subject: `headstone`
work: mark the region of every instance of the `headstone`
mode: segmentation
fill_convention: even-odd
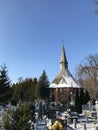
[[[70,118],[68,116],[67,118],[67,124],[71,123],[70,122]]]
[[[76,127],[76,119],[73,119],[74,130]]]
[[[89,100],[88,105],[89,111],[93,110],[92,109],[92,104]]]
[[[86,124],[84,122],[83,126],[83,130],[86,130]]]
[[[98,101],[96,101],[96,106],[97,118],[97,122],[98,120]]]
[[[88,123],[88,115],[86,115],[86,123]]]
[[[98,126],[97,127],[96,125],[95,130],[98,130]]]

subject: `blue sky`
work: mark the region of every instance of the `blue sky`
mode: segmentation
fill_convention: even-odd
[[[0,0],[0,64],[1,66],[4,62],[7,66],[8,74],[13,83],[17,81],[19,77],[24,77],[22,78],[30,77],[34,78],[35,77],[39,78],[44,70],[46,71],[48,77],[50,82],[53,80],[59,71],[59,64],[62,47],[62,40],[64,45],[68,62],[70,72],[74,75],[75,71],[74,70],[77,65],[89,55],[92,54],[98,53],[98,15],[95,15],[95,11],[98,7],[94,4],[94,0]]]

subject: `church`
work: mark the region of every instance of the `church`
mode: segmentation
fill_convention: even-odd
[[[60,70],[56,77],[54,79],[50,84],[49,88],[50,92],[50,101],[55,102],[59,102],[64,101],[68,99],[68,97],[72,95],[73,96],[75,95],[76,89],[80,89],[81,87],[76,81],[73,77],[68,69],[68,62],[67,60],[65,50],[63,45],[60,59]]]

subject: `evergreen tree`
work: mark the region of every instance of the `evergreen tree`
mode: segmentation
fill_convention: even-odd
[[[18,107],[16,111],[11,111],[8,113],[4,115],[3,120],[3,124],[4,130],[30,130],[31,124],[29,122],[30,120],[34,122],[35,119],[34,118],[35,106],[32,104],[28,104]]]
[[[89,103],[87,102],[90,101],[90,96],[88,91],[86,89],[85,96],[85,104]]]
[[[84,89],[82,87],[80,90],[80,101],[81,105],[84,105],[85,103],[85,98]]]
[[[4,115],[3,118],[3,123],[2,123],[4,130],[11,130],[10,115],[8,113]]]
[[[0,101],[6,102],[4,101],[7,101],[10,97],[11,99],[11,93],[10,89],[11,91],[10,86],[10,82],[11,82],[8,76],[8,71],[6,65],[5,64],[1,66],[0,73]]]
[[[49,81],[45,71],[45,69],[39,79],[37,88],[38,92],[37,90],[39,98],[44,99],[49,99]]]
[[[80,113],[82,112],[82,106],[80,100],[80,98],[79,93],[77,88],[75,98],[75,107],[77,112]]]
[[[25,101],[34,101],[34,100],[36,97],[36,92],[37,80],[35,77],[34,79],[30,78],[25,78],[27,79],[23,80],[22,81],[15,84],[13,84],[12,89],[13,91],[12,102],[16,102],[16,103],[20,101],[18,100]]]

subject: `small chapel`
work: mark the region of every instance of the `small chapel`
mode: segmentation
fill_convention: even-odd
[[[50,92],[50,101],[55,102],[59,102],[67,100],[69,96],[72,96],[70,95],[74,96],[76,92],[76,89],[80,89],[81,87],[76,81],[72,75],[71,74],[68,68],[68,62],[67,60],[65,50],[63,45],[60,59],[60,70],[56,77],[54,79],[50,84],[49,88]]]

